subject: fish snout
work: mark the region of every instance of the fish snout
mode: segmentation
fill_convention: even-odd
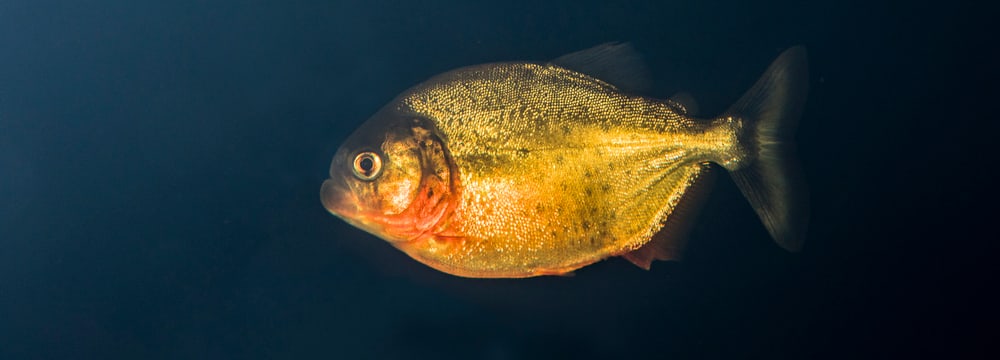
[[[333,215],[343,218],[348,218],[358,211],[358,199],[347,184],[341,179],[331,178],[324,181],[321,188],[321,201],[325,209]]]

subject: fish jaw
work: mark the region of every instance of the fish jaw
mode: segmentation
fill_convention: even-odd
[[[417,196],[406,210],[397,214],[385,214],[369,209],[350,188],[345,181],[332,178],[324,181],[321,188],[321,201],[328,212],[356,227],[379,237],[398,247],[424,237],[445,220],[454,208],[452,190],[447,182],[439,181],[428,181],[426,177]]]
[[[338,181],[338,178],[331,178],[324,181],[321,188],[321,200],[324,207],[330,213],[335,216],[356,227],[381,237],[384,232],[380,223],[374,218],[370,212],[365,210],[359,199],[350,188],[343,180]]]

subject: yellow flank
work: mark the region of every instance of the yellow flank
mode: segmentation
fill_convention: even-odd
[[[702,122],[685,116],[679,106],[671,102],[625,94],[606,82],[553,65],[526,63],[507,63],[464,68],[434,78],[400,96],[395,112],[430,121],[436,128],[458,174],[458,195],[453,210],[423,240],[393,243],[413,257],[433,267],[457,275],[475,277],[523,277],[567,272],[610,256],[623,254],[644,245],[668,218],[687,189],[698,180],[711,162],[735,167],[746,156],[737,139],[741,124],[730,118]]]

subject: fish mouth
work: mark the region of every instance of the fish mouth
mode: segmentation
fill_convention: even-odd
[[[359,199],[343,178],[334,177],[324,181],[320,190],[322,204],[328,212],[351,225],[389,241],[399,241],[386,232],[386,217],[377,215],[365,210]]]
[[[325,209],[332,214],[351,223],[351,218],[359,213],[358,200],[349,187],[343,180],[337,180],[332,178],[324,181],[321,188],[321,201]]]

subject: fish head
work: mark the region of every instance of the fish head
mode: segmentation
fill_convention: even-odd
[[[352,134],[338,150],[331,163],[328,179],[322,184],[321,199],[324,206],[330,213],[357,227],[399,246],[425,235],[440,222],[454,205],[455,184],[453,167],[444,144],[429,121],[416,117],[401,115],[382,111],[368,121]]]

